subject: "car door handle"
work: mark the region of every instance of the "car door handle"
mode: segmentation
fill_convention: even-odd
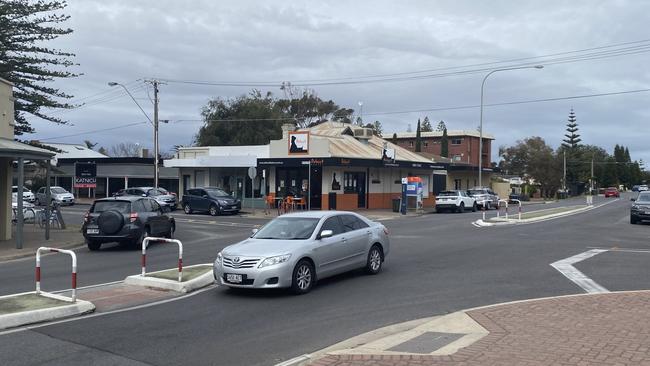
[[[348,242],[347,241],[347,239],[345,238],[341,238],[341,241],[344,243]]]

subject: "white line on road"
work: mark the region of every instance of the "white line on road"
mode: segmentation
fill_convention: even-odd
[[[566,277],[588,293],[608,293],[609,291],[585,275],[573,266],[574,264],[609,250],[606,249],[592,249],[587,251],[559,261],[549,264]]]

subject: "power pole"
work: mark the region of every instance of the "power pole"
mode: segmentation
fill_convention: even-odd
[[[594,175],[594,155],[592,155],[591,166],[591,171],[590,188],[590,194],[593,194],[593,189],[594,189],[593,185]]]
[[[157,188],[159,187],[159,138],[158,133],[159,127],[158,108],[159,110],[158,87],[158,80],[152,80],[152,84],[154,89],[154,165],[154,187]]]

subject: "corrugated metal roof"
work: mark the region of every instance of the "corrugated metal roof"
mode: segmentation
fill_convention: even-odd
[[[30,159],[48,159],[54,156],[54,152],[44,149],[39,148],[26,144],[22,143],[9,139],[4,138],[0,138],[0,155],[18,158],[19,157],[24,157]]]
[[[107,156],[98,152],[88,148],[86,145],[80,144],[51,143],[47,143],[43,145],[46,145],[62,151],[55,155],[55,159],[76,158],[106,158]]]
[[[395,150],[395,159],[399,161],[407,161],[428,163],[432,161],[418,154],[396,145],[378,136],[374,136],[369,139],[358,139],[346,133],[351,129],[360,127],[338,122],[326,122],[310,128],[302,130],[309,130],[311,135],[327,139],[329,143],[329,150],[332,157],[367,159],[381,159],[384,143],[386,143],[388,148]]]

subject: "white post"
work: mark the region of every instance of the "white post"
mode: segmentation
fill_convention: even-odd
[[[77,273],[77,260],[76,255],[73,251],[69,250],[60,249],[47,247],[38,247],[36,254],[36,294],[40,294],[41,292],[40,282],[41,278],[40,261],[41,251],[46,251],[62,253],[70,255],[72,259],[72,270],[71,287],[72,285],[71,294],[72,303],[76,302]]]
[[[183,246],[181,241],[176,239],[161,238],[155,237],[147,237],[143,239],[142,246],[141,269],[141,276],[145,277],[146,273],[146,249],[150,241],[153,241],[169,243],[175,243],[179,246],[178,267],[178,281],[182,283],[182,278],[183,264],[182,260],[183,252]]]

